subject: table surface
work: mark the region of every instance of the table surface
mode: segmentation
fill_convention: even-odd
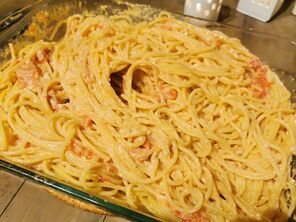
[[[128,220],[117,217],[105,216],[98,215],[81,210],[67,204],[62,201],[57,199],[41,188],[31,182],[4,172],[0,170],[0,222],[36,222],[40,221],[45,222],[81,222],[127,222]],[[219,22],[257,30],[268,33],[280,35],[290,39],[291,41],[296,42],[296,17],[291,14],[292,9],[295,1],[291,0],[287,0],[278,14],[268,23],[264,23],[235,11],[237,0],[224,0],[223,7],[219,18]],[[172,11],[182,13],[184,5],[184,0],[165,0],[161,1],[154,1],[152,5]],[[0,18],[8,12],[20,7],[35,0],[9,0],[0,3]],[[150,0],[139,0],[139,2],[144,2],[149,4]]]

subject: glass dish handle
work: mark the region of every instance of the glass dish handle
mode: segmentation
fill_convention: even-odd
[[[39,0],[22,8],[16,10],[12,12],[6,17],[4,19],[0,20],[0,32],[6,29],[19,21],[27,14],[32,11],[35,7],[41,3],[45,3],[48,1],[46,0]]]

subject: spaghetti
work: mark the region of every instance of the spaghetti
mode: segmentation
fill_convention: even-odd
[[[112,16],[108,18],[101,16],[85,17],[81,15],[70,16],[65,22],[67,26],[64,38],[57,42],[38,41],[17,52],[10,44],[12,59],[1,66],[0,83],[0,157],[4,159],[38,171],[119,204],[148,212],[164,220],[175,221],[228,221],[247,218],[255,220],[272,221],[289,217],[295,208],[296,200],[296,188],[289,176],[289,162],[295,142],[296,127],[295,122],[295,111],[290,101],[290,94],[274,73],[236,39],[230,38],[219,32],[193,26],[175,19],[163,12],[152,21],[135,23],[125,16]]]

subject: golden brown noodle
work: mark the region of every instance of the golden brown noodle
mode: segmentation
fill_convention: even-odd
[[[290,216],[296,205],[296,189],[289,176],[289,165],[296,131],[295,112],[290,101],[290,94],[270,69],[264,65],[235,39],[226,36],[219,32],[196,27],[177,20],[166,14],[162,14],[151,22],[133,23],[127,16],[95,17],[71,16],[66,20],[67,30],[63,39],[59,42],[40,41],[30,45],[17,52],[11,47],[12,59],[1,67],[0,90],[0,158],[29,167],[66,182],[78,186],[95,195],[101,196],[134,209],[144,210],[161,218],[172,221],[226,221],[246,217],[270,222],[280,215]],[[281,213],[276,215],[271,209]]]

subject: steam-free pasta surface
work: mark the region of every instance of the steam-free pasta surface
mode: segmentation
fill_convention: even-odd
[[[289,163],[295,143],[295,110],[290,101],[290,94],[274,73],[236,39],[230,38],[219,32],[196,27],[177,20],[164,13],[151,21],[134,23],[126,16],[105,17],[101,16],[85,17],[78,15],[71,16],[65,22],[67,28],[64,37],[58,42],[38,41],[18,51],[10,44],[12,59],[1,66],[0,81],[0,158],[39,171],[47,175],[79,187],[93,194],[132,208],[145,211],[167,221],[228,221],[245,218],[266,221],[284,220],[293,213],[296,202],[296,188],[289,176]]]

